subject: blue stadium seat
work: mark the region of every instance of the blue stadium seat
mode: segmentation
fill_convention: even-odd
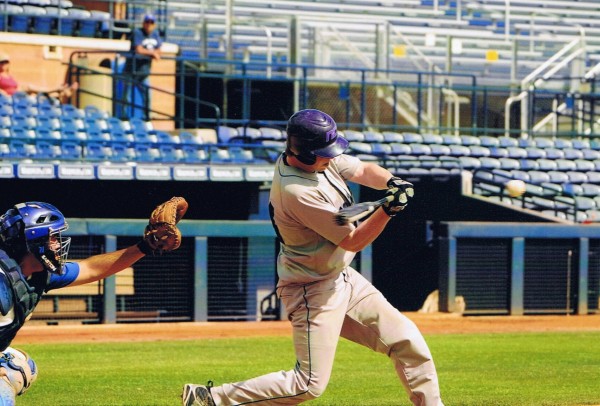
[[[47,116],[43,116],[41,115],[37,117],[37,128],[40,129],[45,129],[51,131],[57,131],[61,129],[61,122],[58,118]]]
[[[345,138],[350,142],[363,142],[365,141],[365,137],[363,133],[358,131],[352,130],[345,130],[342,132]]]
[[[64,141],[60,143],[61,151],[61,159],[74,160],[80,160],[83,156],[82,152],[83,150],[82,146],[79,143],[71,141]]]
[[[411,151],[411,148],[407,145],[402,143],[398,143],[394,142],[389,144],[391,148],[391,154],[396,155],[410,155]]]
[[[183,153],[184,157],[184,162],[189,163],[207,163],[209,160],[209,155],[206,148],[200,145],[188,144],[182,144],[181,149]]]
[[[527,152],[525,148],[517,147],[507,147],[508,155],[509,158],[518,159],[522,159],[527,157]]]
[[[161,162],[168,163],[176,163],[184,161],[185,157],[183,151],[179,148],[172,144],[160,144],[158,148],[160,152],[161,158]]]
[[[181,131],[179,135],[180,141],[183,144],[201,145],[204,144],[204,143],[201,137],[185,131]]]
[[[588,182],[588,179],[585,173],[576,171],[567,171],[567,175],[569,176],[569,182],[576,184],[580,184]]]
[[[595,160],[600,159],[600,151],[594,150],[590,148],[586,148],[581,150],[583,154],[583,158],[586,160]]]
[[[112,140],[116,142],[133,142],[134,140],[133,134],[131,128],[130,122],[123,121],[118,118],[114,117],[107,118],[108,129]]]
[[[385,141],[382,133],[381,133],[377,131],[364,131],[363,133],[365,138],[365,142],[378,143],[382,143]]]
[[[479,160],[481,164],[481,168],[488,169],[499,169],[501,168],[501,164],[499,160],[500,159],[488,157],[480,157]]]
[[[497,158],[503,158],[508,157],[508,152],[506,148],[500,147],[489,147],[490,153],[490,157]]]
[[[500,145],[498,138],[489,136],[481,136],[480,139],[480,143],[481,145],[489,148],[494,147],[499,147]]]
[[[231,161],[231,156],[229,153],[229,149],[226,148],[212,147],[210,149],[210,162],[213,163],[221,164],[226,163],[230,163]]]
[[[134,147],[136,156],[136,160],[140,162],[160,162],[161,158],[160,152],[157,147],[153,147],[149,144],[135,144]]]
[[[512,170],[511,173],[513,178],[519,180],[521,180],[527,183],[528,182],[530,182],[530,176],[528,172],[526,171],[520,170],[516,169],[518,170]]]
[[[59,107],[61,107],[62,113],[63,118],[80,119],[84,119],[85,117],[85,112],[82,110],[70,104],[63,104]]]
[[[117,142],[110,145],[112,152],[111,161],[116,162],[134,162],[136,159],[136,154],[135,149],[128,144],[124,143]]]
[[[373,154],[380,156],[384,156],[388,155],[392,153],[392,147],[389,145],[391,144],[374,142],[373,144],[372,142],[372,150]]]
[[[518,140],[510,137],[502,136],[498,138],[499,146],[503,148],[514,147],[518,147]]]
[[[36,128],[38,123],[34,117],[30,117],[18,114],[16,114],[11,117],[12,126],[27,129],[34,129]]]
[[[556,159],[557,167],[558,171],[572,171],[576,170],[576,165],[573,161],[565,159]]]
[[[409,144],[409,146],[411,150],[410,154],[414,156],[427,155],[431,155],[431,147],[428,145],[416,143],[411,143],[413,144]]]
[[[263,139],[280,140],[284,139],[283,134],[281,130],[277,128],[267,127],[259,127],[259,130],[261,134],[261,138]]]
[[[408,132],[404,132],[403,134],[402,132],[403,141],[404,143],[409,144],[419,144],[423,143],[423,138],[420,134],[416,133]]]
[[[237,127],[238,133],[241,137],[252,140],[256,140],[260,138],[261,136],[260,130],[256,128],[245,126],[239,126],[241,127]]]
[[[583,183],[581,184],[582,190],[582,195],[590,197],[593,197],[600,196],[600,185],[591,183]]]
[[[478,145],[473,144],[469,146],[468,145],[469,151],[469,156],[478,157],[486,157],[491,155],[489,148]]]
[[[595,165],[591,161],[583,159],[577,159],[574,161],[576,166],[576,170],[582,172],[592,171],[595,169]]]
[[[499,160],[501,165],[501,169],[509,171],[512,170],[521,168],[518,160],[511,158],[499,158],[498,160]]]
[[[153,134],[155,131],[153,127],[152,122],[143,120],[139,118],[135,117],[130,119],[129,123],[131,127],[131,130],[135,135],[140,134],[145,135],[149,134]]]
[[[547,172],[550,177],[550,181],[553,183],[561,184],[565,183],[569,181],[568,176],[566,173],[559,171],[549,171]]]
[[[53,141],[61,140],[62,138],[61,132],[58,130],[53,130],[49,128],[45,127],[39,127],[35,130],[36,134],[36,138],[40,140],[55,140]]]
[[[558,138],[554,140],[554,146],[555,148],[564,149],[568,149],[572,148],[572,143],[570,140]]]
[[[11,137],[17,139],[25,140],[30,139],[34,139],[36,138],[36,134],[35,130],[23,127],[17,126],[13,126],[10,130]]]
[[[10,151],[9,158],[20,159],[28,159],[35,158],[37,151],[34,143],[29,142],[24,140],[11,140],[8,144]]]
[[[8,139],[12,138],[11,129],[12,128],[0,128],[0,139],[8,140]]]
[[[539,170],[544,171],[557,170],[557,166],[556,161],[548,159],[542,158],[537,160],[538,164]]]
[[[220,126],[217,130],[217,136],[218,142],[223,143],[228,143],[232,141],[234,139],[239,137],[239,134],[237,129],[233,127],[225,126]]]
[[[539,165],[537,161],[532,159],[520,159],[519,162],[519,166],[521,170],[528,171],[537,170],[539,169]]]
[[[11,104],[0,104],[0,117],[7,117],[11,116],[16,113],[15,112]]]
[[[479,159],[473,157],[467,156],[461,156],[457,158],[459,159],[461,168],[464,169],[468,170],[477,169],[481,167],[481,163]]]
[[[531,183],[539,185],[545,182],[550,182],[550,177],[546,172],[533,170],[534,171],[529,171],[530,179]]]
[[[8,116],[0,116],[0,128],[4,128],[9,129],[12,127],[12,121],[10,117]]]
[[[39,114],[38,118],[43,117],[58,118],[62,116],[62,111],[59,107],[49,103],[42,103],[38,105],[38,108]]]
[[[62,151],[60,146],[47,141],[42,140],[38,140],[35,144],[36,148],[36,159],[60,159],[62,155]]]
[[[449,146],[445,145],[437,144],[430,144],[429,147],[430,147],[431,155],[436,156],[447,156],[451,155],[451,151]]]
[[[537,137],[536,139],[535,137],[535,145],[536,147],[546,149],[551,148],[555,148],[555,145],[553,140],[548,138],[541,137]]]
[[[480,140],[478,137],[467,135],[461,135],[460,138],[461,140],[461,144],[467,146],[471,146],[480,145]]]
[[[179,144],[180,142],[180,137],[179,135],[171,134],[168,133],[163,131],[156,131],[156,138],[159,145],[170,144]]]
[[[589,171],[585,173],[588,178],[588,182],[596,184],[600,184],[600,171]]]
[[[10,148],[7,143],[1,142],[0,145],[0,158],[10,158]]]
[[[111,140],[111,137],[108,126],[107,121],[103,119],[87,117],[84,121],[85,125],[85,130],[88,136],[88,140],[95,141],[103,141],[107,142]]]
[[[86,118],[91,119],[104,119],[108,120],[110,118],[108,114],[108,113],[105,112],[101,110],[96,106],[92,105],[87,105],[89,106],[84,107],[84,114]]]
[[[570,142],[572,142],[572,147],[578,149],[582,150],[585,149],[589,149],[590,147],[590,140],[586,139],[574,139]]]
[[[421,141],[425,144],[435,145],[439,145],[443,144],[443,137],[440,135],[428,133],[423,133],[425,134],[422,134],[423,141]]]
[[[384,141],[388,143],[403,143],[404,141],[403,135],[401,133],[390,131],[383,131],[382,133],[384,137]]]
[[[527,157],[529,159],[535,159],[546,158],[546,151],[542,148],[537,147],[533,146],[534,147],[527,147],[525,148]]]
[[[242,163],[242,164],[254,162],[254,157],[253,153],[251,149],[243,148],[239,146],[233,146],[228,149],[229,151],[230,159],[232,163]],[[211,151],[211,161],[213,156]]]
[[[519,138],[518,141],[518,146],[522,148],[528,148],[535,147],[536,145],[535,140],[531,138]]]
[[[470,152],[469,147],[461,145],[454,144],[450,144],[449,146],[450,150],[450,155],[453,156],[457,157],[462,156],[469,156]]]
[[[99,161],[109,161],[112,157],[112,151],[111,147],[107,146],[102,143],[92,142],[88,142],[84,147],[84,156],[86,160]]]

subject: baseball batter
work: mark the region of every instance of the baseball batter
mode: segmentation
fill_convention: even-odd
[[[293,405],[319,397],[325,390],[330,378],[337,345],[340,336],[388,356],[414,405],[442,405],[436,371],[430,351],[416,325],[393,307],[375,287],[350,266],[353,256],[376,239],[392,217],[405,207],[413,193],[413,185],[393,176],[389,171],[373,163],[364,162],[343,153],[349,142],[338,133],[334,120],[322,111],[309,109],[297,112],[288,121],[286,150],[277,161],[270,196],[270,211],[274,228],[281,241],[278,268],[279,281],[277,292],[288,313],[293,329],[293,338],[297,361],[293,370],[277,372],[241,382],[212,387],[190,384],[184,386],[183,405]],[[345,181],[350,181],[376,189],[387,189],[395,198],[360,224],[339,225],[332,219],[338,210],[354,203]]]

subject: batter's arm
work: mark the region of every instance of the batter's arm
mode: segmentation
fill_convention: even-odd
[[[390,219],[390,217],[382,210],[377,210],[368,218],[359,224],[359,226],[349,233],[338,245],[345,250],[353,252],[359,252],[374,241],[381,233],[386,226]]]
[[[375,189],[380,190],[388,188],[387,183],[393,175],[386,169],[372,162],[363,162],[361,161],[353,175],[349,180],[355,183]]]
[[[78,262],[80,268],[78,277],[68,286],[74,286],[96,281],[107,277],[117,273],[129,267],[145,256],[136,245],[130,247],[116,251],[92,256]]]

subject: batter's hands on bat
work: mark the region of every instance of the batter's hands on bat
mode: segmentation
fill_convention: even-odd
[[[143,238],[138,245],[139,250],[147,255],[161,255],[162,253],[172,251],[180,247],[182,235],[176,225],[185,214],[188,208],[188,202],[182,197],[174,197],[169,200],[157,206],[150,215],[149,222],[145,229]]]
[[[414,186],[412,183],[405,181],[398,177],[393,177],[387,182],[388,190],[385,196],[393,195],[393,200],[383,206],[383,209],[388,216],[392,217],[405,208],[410,198],[414,197]]]

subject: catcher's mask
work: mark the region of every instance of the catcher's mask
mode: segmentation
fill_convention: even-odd
[[[313,165],[316,161],[316,157],[333,158],[343,153],[348,146],[348,142],[337,130],[337,125],[331,116],[319,110],[313,109],[305,109],[297,112],[289,118],[287,125],[287,143],[286,154],[296,156],[299,161],[307,165]]]
[[[44,267],[48,271],[59,274],[64,272],[63,266],[67,258],[71,237],[62,237],[62,232],[68,229],[68,225],[63,215],[57,208],[50,204],[41,202],[24,202],[16,205],[0,217],[0,236],[2,247],[19,263],[25,254],[32,253]]]

